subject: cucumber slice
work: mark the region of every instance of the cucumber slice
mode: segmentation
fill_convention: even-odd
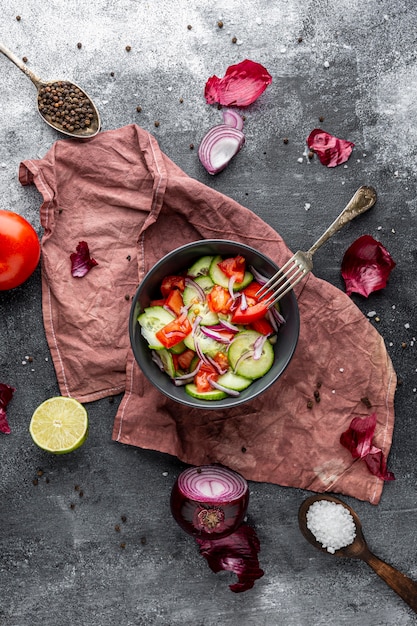
[[[220,400],[228,396],[226,393],[216,389],[206,392],[198,392],[196,385],[193,383],[188,383],[184,388],[186,393],[191,396],[198,399],[207,400]]]
[[[213,358],[220,352],[226,353],[227,346],[207,336],[202,333],[197,331],[197,338],[201,351],[209,356]],[[194,340],[191,332],[184,340],[186,347],[194,351],[196,350]]]
[[[223,271],[218,267],[218,263],[223,260],[221,256],[217,256],[213,258],[210,266],[209,275],[211,279],[214,283],[219,285],[227,289],[229,285],[229,279]],[[243,289],[249,285],[253,280],[253,276],[250,272],[246,271],[244,277],[244,281],[237,283],[236,281],[233,286],[233,291],[238,291]]]
[[[219,377],[217,382],[223,386],[229,389],[237,391],[241,391],[247,388],[252,382],[252,380],[238,375],[233,373],[232,371],[229,371]]]
[[[164,370],[172,379],[175,375],[175,369],[172,354],[166,349],[160,349],[162,350],[158,350],[158,355],[160,358],[162,362],[164,369]]]
[[[218,315],[209,309],[207,302],[202,302],[201,298],[197,290],[192,285],[188,285],[183,292],[183,301],[185,306],[189,306],[189,312],[188,317],[192,325],[197,315],[202,317],[200,324],[208,326],[211,325],[216,325],[218,322]],[[207,293],[213,288],[214,284],[209,276],[200,276],[195,279],[195,282],[202,288],[205,293]]]
[[[213,258],[213,256],[204,256],[199,259],[189,268],[187,272],[188,276],[194,278],[200,276],[208,276],[209,272],[210,265]]]
[[[171,352],[173,354],[182,354],[186,349],[186,347],[184,341],[179,342],[181,343],[176,344],[170,348],[169,347],[169,352]]]
[[[142,314],[138,316],[138,322],[141,327],[141,333],[149,345],[150,348],[160,350],[165,347],[156,337],[156,333],[162,328],[173,320],[176,317],[161,306],[147,307]]]
[[[272,366],[274,361],[274,349],[268,340],[265,341],[260,358],[255,360],[251,355],[255,341],[263,335],[253,330],[247,330],[238,333],[229,348],[228,353],[229,361],[234,372],[239,375],[253,380],[261,377],[267,373]]]

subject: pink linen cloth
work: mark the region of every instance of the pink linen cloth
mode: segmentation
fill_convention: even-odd
[[[280,380],[255,400],[227,411],[191,409],[166,398],[149,383],[135,361],[129,344],[128,322],[131,300],[141,280],[158,259],[176,247],[200,239],[229,239],[249,244],[282,265],[292,254],[279,234],[247,208],[188,176],[161,151],[155,138],[135,124],[102,133],[87,141],[58,140],[42,159],[22,161],[18,175],[23,186],[34,183],[44,199],[39,211],[44,232],[42,240],[42,304],[45,330],[61,393],[85,403],[124,392],[114,423],[112,438],[118,442],[168,453],[191,465],[221,463],[239,472],[248,479],[315,491],[340,493],[378,504],[382,493],[383,481],[370,474],[363,460],[353,460],[349,451],[340,445],[339,439],[353,417],[378,414],[374,442],[387,458],[392,442],[396,375],[381,336],[347,295],[311,273],[296,289],[300,313],[300,337],[294,357]],[[97,265],[82,279],[71,276],[70,256],[80,241],[86,241]],[[313,400],[319,382],[320,403]]]

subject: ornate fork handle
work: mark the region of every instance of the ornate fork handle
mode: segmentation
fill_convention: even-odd
[[[325,242],[337,232],[346,224],[359,215],[365,212],[375,204],[377,197],[375,189],[370,186],[361,186],[356,192],[348,204],[339,215],[315,243],[311,247],[306,254],[313,255],[318,248],[322,246]]]

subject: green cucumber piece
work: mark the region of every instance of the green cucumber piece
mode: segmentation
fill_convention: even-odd
[[[183,299],[184,305],[189,307],[188,317],[192,325],[197,315],[202,317],[201,318],[200,324],[208,326],[218,324],[218,315],[210,310],[207,303],[202,301],[196,289],[191,285],[187,285],[183,293]],[[207,294],[213,288],[214,284],[208,276],[200,276],[195,279],[195,281],[203,290]]]
[[[182,354],[186,349],[186,347],[184,341],[182,341],[168,349],[173,354]]]
[[[209,272],[210,265],[213,258],[213,256],[204,256],[199,259],[189,268],[187,272],[188,276],[194,278],[200,276],[208,276]]]
[[[196,385],[193,383],[188,383],[184,388],[186,393],[191,396],[198,399],[205,400],[220,400],[228,396],[226,393],[216,389],[211,390],[207,392],[198,392]]]
[[[161,306],[147,307],[142,314],[138,316],[138,322],[141,327],[141,333],[147,342],[150,348],[160,350],[165,347],[156,337],[156,333],[162,328],[176,318],[176,317]]]
[[[219,377],[217,381],[220,385],[229,389],[237,391],[241,391],[247,388],[252,382],[252,380],[236,374],[231,371],[229,371]]]
[[[160,358],[162,362],[164,369],[164,370],[172,379],[175,375],[175,369],[172,354],[166,349],[160,349],[162,350],[158,350],[158,355]]]
[[[263,335],[253,330],[247,330],[238,333],[229,348],[228,353],[229,361],[234,372],[239,375],[253,380],[261,377],[267,373],[273,365],[274,359],[274,349],[268,340],[265,341],[260,358],[255,360],[251,355],[255,341]],[[248,358],[244,358],[246,354]]]
[[[203,353],[213,358],[220,352],[226,353],[227,347],[225,344],[218,342],[202,333],[197,331],[197,336],[200,348]],[[196,350],[194,340],[191,332],[184,340],[186,347],[194,351]]]
[[[212,281],[228,290],[229,284],[229,279],[223,271],[218,267],[218,263],[219,263],[224,259],[220,256],[215,256],[212,261],[210,266],[209,275]],[[253,276],[250,272],[246,271],[242,282],[235,282],[233,286],[233,291],[238,291],[243,289],[249,285],[253,280]]]

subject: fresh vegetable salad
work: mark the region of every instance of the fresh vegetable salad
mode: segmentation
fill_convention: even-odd
[[[148,343],[154,361],[171,379],[174,385],[183,385],[186,393],[195,398],[206,400],[219,400],[229,396],[237,396],[255,380],[266,374],[274,363],[274,351],[273,347],[279,327],[284,321],[277,305],[268,309],[264,302],[267,298],[256,295],[267,279],[259,274],[253,267],[247,268],[245,258],[241,256],[226,258],[219,256],[202,256],[183,274],[165,276],[160,286],[160,298],[151,302],[138,317],[142,335]]]

